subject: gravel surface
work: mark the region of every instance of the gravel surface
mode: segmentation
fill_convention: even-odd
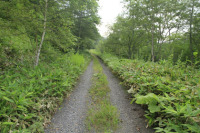
[[[103,68],[105,74],[106,74],[108,82],[109,82],[109,86],[111,90],[110,95],[112,105],[116,106],[117,107],[120,114],[120,118],[121,122],[119,126],[119,129],[114,133],[154,133],[154,130],[150,128],[146,128],[147,122],[145,122],[144,111],[140,106],[134,103],[132,104],[130,104],[131,101],[130,96],[122,85],[118,84],[120,83],[120,80],[115,77],[111,72],[110,69],[103,64],[102,61],[100,61]]]
[[[93,71],[92,65],[93,67],[93,62],[91,62],[84,74],[80,77],[80,80],[72,93],[63,103],[61,107],[52,118],[52,123],[45,129],[45,133],[83,133],[85,130],[85,119],[87,111],[88,91],[90,89],[91,83],[91,79]]]
[[[93,70],[92,65],[93,67],[93,62],[91,62],[84,74],[80,77],[80,80],[71,95],[66,99],[64,101],[60,108],[53,117],[52,120],[51,124],[45,129],[45,133],[83,133],[87,132],[86,128],[85,127],[85,119],[87,111],[87,102],[89,101],[88,92],[91,86],[91,81]],[[120,120],[121,122],[118,129],[115,133],[152,133],[155,131],[154,130],[150,128],[146,128],[147,123],[145,122],[144,111],[139,105],[135,104],[130,104],[131,98],[130,100],[130,95],[126,92],[125,87],[119,84],[120,80],[116,78],[106,66],[100,61],[103,68],[105,74],[106,74],[110,89],[111,89],[110,96],[112,105],[116,106],[117,107],[120,114]]]

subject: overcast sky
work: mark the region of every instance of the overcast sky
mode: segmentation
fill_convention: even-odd
[[[120,2],[123,0],[99,0],[99,4],[100,6],[99,11],[99,15],[101,18],[101,25],[98,26],[99,31],[102,36],[104,37],[108,36],[108,25],[112,25],[115,21],[116,17],[122,12],[123,4]]]

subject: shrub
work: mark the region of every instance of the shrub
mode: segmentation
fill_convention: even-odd
[[[138,104],[142,104],[148,106],[148,111],[146,111],[146,117],[149,121],[148,126],[156,126],[156,132],[167,132],[165,133],[173,132],[177,132],[181,133],[192,132],[198,133],[200,128],[200,80],[200,71],[190,66],[180,65],[181,64],[174,65],[168,64],[168,61],[161,61],[159,65],[159,63],[146,62],[138,60],[120,59],[116,57],[109,54],[102,54],[100,56],[117,75],[122,79],[124,84],[131,88],[128,92],[132,94],[133,98],[132,102],[136,102]]]

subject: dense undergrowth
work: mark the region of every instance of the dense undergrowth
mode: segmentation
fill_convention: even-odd
[[[161,61],[157,63],[146,62],[139,60],[120,59],[116,57],[109,54],[101,54],[100,56],[104,61],[113,71],[116,74],[122,79],[124,84],[130,87],[129,93],[133,94],[133,98],[132,102],[136,102],[137,104],[141,104],[148,108],[145,116],[148,120],[148,126],[152,126],[156,127],[156,132],[162,132],[169,133],[173,132],[184,133],[199,133],[200,127],[200,70],[194,68],[190,66],[186,66],[183,62],[179,62],[177,65],[173,65],[168,61]]]
[[[56,60],[51,63],[44,62],[40,62],[39,66],[33,69],[33,67],[13,67],[8,69],[1,72],[0,79],[0,133],[17,132],[44,132],[44,126],[50,122],[51,116],[56,110],[63,100],[72,89],[76,81],[80,74],[86,66],[90,58],[89,54],[76,54],[70,53],[68,54],[59,56]]]

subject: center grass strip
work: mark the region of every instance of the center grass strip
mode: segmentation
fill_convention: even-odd
[[[88,130],[94,132],[92,131],[99,132],[106,132],[108,133],[113,131],[116,130],[119,122],[119,114],[116,107],[111,105],[110,100],[110,94],[109,96],[110,89],[108,86],[108,82],[106,76],[103,72],[102,66],[100,64],[97,58],[95,56],[94,59],[94,64],[93,66],[94,72],[92,80],[92,86],[90,90],[89,89],[89,93],[91,100],[89,107],[88,113],[87,114],[87,118],[86,118]]]

